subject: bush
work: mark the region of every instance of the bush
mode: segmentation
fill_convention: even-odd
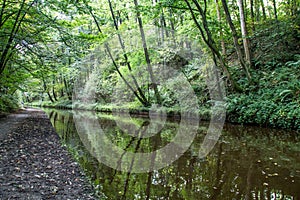
[[[18,99],[15,95],[3,94],[0,93],[0,112],[9,112],[15,109],[19,108],[19,104]]]

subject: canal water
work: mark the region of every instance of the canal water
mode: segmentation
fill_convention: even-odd
[[[181,126],[185,126],[177,119],[169,119],[164,121],[140,117],[124,118],[110,114],[97,113],[84,111],[76,112],[50,109],[46,111],[49,116],[53,125],[60,137],[62,142],[78,162],[94,185],[101,199],[126,199],[130,200],[137,199],[166,199],[175,200],[184,199],[188,200],[209,199],[238,199],[300,199],[300,138],[298,133],[290,131],[271,129],[252,126],[245,126],[225,124],[222,134],[208,155],[202,158],[198,156],[201,145],[207,133],[209,123],[201,122],[192,143],[182,155],[178,155],[170,164],[160,168],[155,169],[155,162],[163,162],[169,158],[154,154],[149,160],[151,170],[145,168],[145,172],[133,170],[133,163],[139,163],[138,158],[130,157],[132,161],[121,162],[126,152],[130,152],[134,155],[138,153],[155,152],[172,142]],[[108,145],[115,146],[124,151],[119,158],[114,152],[108,152]],[[140,134],[146,127],[151,128],[155,134],[142,137]],[[127,168],[120,167],[120,163],[127,164]],[[109,161],[115,162],[116,166],[109,165]],[[77,124],[87,124],[87,126],[81,126]],[[142,165],[148,161],[143,161]],[[76,115],[80,115],[79,119]]]

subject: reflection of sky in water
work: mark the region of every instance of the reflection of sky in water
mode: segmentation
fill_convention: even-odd
[[[79,160],[82,166],[90,177],[96,183],[101,194],[109,199],[210,199],[300,199],[299,187],[300,183],[300,151],[299,138],[295,133],[255,127],[247,127],[226,125],[221,138],[207,157],[200,159],[196,156],[209,124],[200,124],[197,136],[187,152],[168,167],[148,173],[137,174],[120,172],[99,163],[90,153],[95,147],[95,137],[91,138],[85,137],[86,141],[77,134],[72,118],[68,112],[51,112],[51,119],[64,143],[73,148],[73,153]],[[174,131],[179,124],[168,121],[160,133],[148,138],[135,138],[117,129],[115,120],[122,120],[114,118],[110,115],[101,115],[99,121],[106,136],[115,144],[127,151],[136,152],[149,152],[168,144],[175,136]],[[134,118],[133,124],[140,127],[148,119]],[[122,121],[126,124],[126,120]]]

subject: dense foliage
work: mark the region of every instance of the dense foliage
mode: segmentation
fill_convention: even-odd
[[[211,103],[207,79],[211,70],[219,72],[227,90],[227,115],[230,122],[255,124],[300,130],[300,54],[300,25],[299,2],[295,0],[254,1],[250,0],[225,0],[207,1],[187,0],[121,1],[101,0],[57,1],[1,0],[0,25],[0,112],[19,107],[22,101],[28,104],[73,108],[91,109],[109,111],[117,107],[129,108],[134,111],[147,110],[154,104],[166,106],[170,114],[178,112],[182,106],[178,101],[180,94],[172,89],[178,84],[178,79],[174,78],[166,84],[158,84],[154,81],[164,76],[159,71],[167,65],[182,73],[197,95],[200,114],[208,117]],[[118,88],[126,88],[127,92],[118,97]],[[74,87],[78,89],[74,95]],[[81,88],[80,83],[86,85]]]
[[[299,129],[300,123],[300,101],[299,97],[300,89],[299,59],[299,55],[298,55],[297,61],[288,61],[285,65],[278,64],[275,66],[267,66],[265,69],[261,70],[254,74],[259,81],[255,86],[249,86],[247,92],[240,94],[233,93],[228,96],[228,117],[231,122],[254,124],[259,124],[265,126],[270,126],[285,128],[290,128]]]

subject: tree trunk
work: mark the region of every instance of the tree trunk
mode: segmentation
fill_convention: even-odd
[[[273,4],[274,15],[276,22],[278,19],[277,13],[276,0],[272,0]]]
[[[242,91],[242,90],[238,85],[232,78],[230,73],[229,73],[227,64],[224,59],[219,50],[216,46],[213,38],[212,37],[210,30],[208,29],[208,25],[205,13],[206,11],[206,9],[203,10],[199,4],[196,0],[193,0],[202,18],[202,23],[205,29],[206,33],[206,36],[204,32],[204,31],[197,20],[196,15],[195,17],[194,11],[191,6],[188,0],[185,0],[186,3],[189,9],[192,16],[193,20],[195,23],[200,32],[202,38],[211,51],[213,55],[216,66],[218,66],[215,58],[216,56],[218,60],[222,69],[226,75],[234,90],[237,91]]]
[[[263,15],[263,19],[266,20],[266,12],[264,2],[264,0],[261,0],[261,4]]]
[[[4,23],[2,19],[3,19],[3,16],[6,5],[6,0],[3,0],[1,8],[0,17],[0,28],[1,30],[2,26]]]
[[[255,11],[256,21],[259,22],[260,20],[260,0],[255,0],[254,4],[255,2]]]
[[[47,94],[51,102],[54,103],[54,101],[52,97],[51,96],[50,92],[48,91],[47,90]]]
[[[66,92],[65,93],[65,88],[62,87],[60,90],[60,98],[63,98],[64,97]],[[64,84],[63,81],[63,76],[64,75],[60,74],[59,82],[62,86]]]
[[[67,94],[68,99],[71,100],[72,100],[72,94],[70,90],[70,88],[67,82],[65,77],[63,77],[63,79],[65,90]]]
[[[135,90],[129,83],[125,78],[121,72],[120,71],[117,64],[116,63],[112,55],[108,44],[106,42],[104,45],[107,52],[109,56],[112,61],[113,65],[115,68],[117,72],[126,85],[133,93],[140,102],[146,107],[150,106],[148,101],[144,101]],[[86,2],[84,1],[85,4],[94,21],[99,32],[100,33],[102,33],[102,31],[98,22],[98,21],[92,11],[88,6]]]
[[[42,78],[43,84],[44,92],[46,92],[49,98],[52,103],[54,102],[53,98],[52,98],[50,93],[47,87],[46,82],[43,76]]]
[[[235,27],[232,21],[229,11],[226,1],[227,0],[221,0],[222,2],[223,7],[225,12],[226,18],[232,32],[232,35],[234,43],[235,48],[237,53],[238,59],[241,65],[244,70],[249,81],[251,81],[251,77],[246,64],[243,58],[242,52],[240,47],[238,43],[238,35],[236,31]]]
[[[154,25],[156,26],[155,30],[155,34],[157,37],[156,36],[157,41],[157,45],[160,46],[161,46],[162,42],[161,41],[161,31],[159,19],[157,18],[158,17],[154,18]],[[155,7],[157,6],[157,1],[155,0],[152,1],[152,6]],[[149,94],[149,89],[148,92]]]
[[[160,104],[161,102],[160,94],[159,94],[157,86],[153,72],[149,55],[147,44],[143,27],[143,25],[139,9],[139,6],[137,0],[134,0],[135,7],[136,11],[136,16],[138,21],[141,37],[143,45],[144,53],[147,65],[147,69],[150,77],[151,84],[153,87],[157,103]]]
[[[220,30],[220,34],[219,32],[220,36],[221,44],[222,51],[222,55],[226,55],[226,48],[223,36],[222,20],[220,9],[219,2],[218,0],[215,0],[216,8],[218,19]]]
[[[24,7],[26,3],[26,0],[23,0],[19,9],[14,23],[7,42],[3,51],[2,53],[1,51],[0,66],[0,75],[2,74],[9,60],[12,56],[12,52],[9,51],[16,46],[12,45],[14,40],[17,36],[18,31],[19,32],[21,25],[24,20],[25,17],[32,6],[34,5],[35,1],[33,1],[25,10]],[[0,16],[2,21],[2,19],[4,10],[6,5],[5,6],[5,2],[3,2],[1,11]],[[4,22],[0,21],[1,22],[1,26],[3,25],[2,23]],[[22,38],[18,38],[19,40]],[[22,17],[21,15],[22,13]]]
[[[174,42],[175,46],[176,45],[175,30],[175,28],[174,23],[172,19],[173,17],[173,13],[171,8],[169,8],[169,14],[170,20],[169,20],[171,28],[171,32],[172,38]]]
[[[108,54],[111,59],[116,70],[119,75],[124,82],[129,88],[137,98],[145,107],[148,107],[149,105],[149,103],[144,101],[137,93],[134,89],[125,78],[123,75],[120,71],[111,53],[109,46],[106,43],[105,45],[106,49]]]
[[[55,78],[53,75],[53,82],[51,83],[53,83],[52,87],[52,91],[53,97],[55,101],[58,101],[57,96],[55,90],[55,85],[56,81],[55,83]]]
[[[161,8],[161,25],[163,29],[163,30],[165,33],[166,38],[170,37],[169,36],[169,33],[167,28],[167,24],[165,19],[164,12],[163,8]]]
[[[133,82],[139,93],[144,102],[147,102],[147,100],[144,94],[144,93],[138,83],[135,77],[131,72],[132,72],[132,69],[129,61],[128,58],[127,54],[125,52],[125,45],[123,41],[119,32],[119,28],[115,17],[112,5],[111,0],[108,0],[109,5],[111,14],[113,19],[115,29],[116,29],[118,37],[119,42],[121,46],[123,52],[123,56],[125,60],[127,67],[130,72],[130,75],[133,81]]]
[[[4,67],[5,68],[8,61],[8,56],[10,48],[11,49],[13,41],[20,27],[20,25],[24,18],[26,14],[25,12],[21,18],[21,12],[22,12],[25,5],[25,0],[23,0],[18,11],[15,21],[12,28],[7,42],[3,51],[2,53],[1,51],[0,66],[0,74],[4,71]],[[3,2],[2,9],[4,9],[5,5],[5,2]],[[1,10],[1,14],[3,11],[3,10]],[[2,19],[2,16],[1,17]]]
[[[248,17],[247,8],[246,9],[247,4],[247,0],[242,0],[242,4],[243,2],[242,6],[243,5],[244,17],[245,22],[247,22],[248,18],[246,17]]]
[[[247,64],[250,66],[251,64],[250,45],[250,42],[249,42],[247,30],[245,18],[244,13],[244,9],[243,0],[237,0],[238,5],[239,9],[240,17],[241,30],[242,34],[244,48],[246,59]]]
[[[254,12],[254,8],[252,7],[254,7],[253,3],[254,5],[254,0],[250,0],[250,14],[252,26],[252,31],[254,32],[255,31],[255,27],[254,23],[255,21]]]

